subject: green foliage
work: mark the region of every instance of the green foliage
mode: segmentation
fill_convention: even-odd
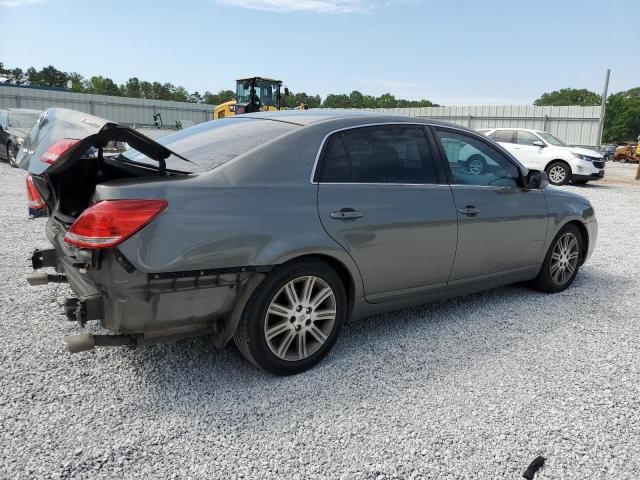
[[[613,94],[608,98],[604,124],[603,139],[606,142],[623,141],[634,141],[640,133],[640,86],[629,90]]]
[[[50,66],[37,70],[32,66],[25,71],[19,68],[6,68],[0,61],[0,76],[4,77],[9,84],[67,88],[67,83],[71,80],[71,90],[75,92],[117,96],[209,104],[216,105],[235,99],[235,92],[231,90],[221,90],[216,93],[205,91],[202,95],[198,91],[191,93],[181,86],[176,86],[170,83],[148,82],[135,77],[129,78],[124,84],[118,85],[110,77],[96,76],[85,78],[77,72],[66,73]],[[283,108],[294,108],[304,103],[310,108],[385,108],[438,106],[425,99],[419,101],[398,99],[388,92],[378,97],[364,94],[358,91],[353,91],[349,94],[329,94],[324,100],[318,95],[311,95],[303,92],[282,96]]]
[[[603,134],[603,142],[634,141],[640,133],[640,86],[629,90],[616,93],[609,96],[607,100]],[[601,104],[601,96],[586,89],[565,88],[560,90],[544,94],[533,103],[539,106],[563,106],[567,105],[596,106]]]
[[[558,91],[554,91],[549,93],[544,93],[541,97],[534,101],[534,105],[539,106],[567,106],[571,105],[586,106],[596,106],[601,104],[602,97],[599,95],[586,89],[565,88]]]
[[[439,106],[426,99],[416,101],[412,100],[396,99],[391,93],[386,93],[378,97],[368,95],[364,95],[358,91],[352,91],[349,95],[341,94],[329,94],[321,105],[326,108],[388,108],[411,107],[422,107]]]

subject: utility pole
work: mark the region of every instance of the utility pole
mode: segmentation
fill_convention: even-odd
[[[604,121],[606,106],[607,98],[610,75],[611,70],[607,68],[605,79],[604,88],[602,96],[602,100],[600,116],[599,123],[597,144],[596,151],[600,151],[601,145],[604,125]]]

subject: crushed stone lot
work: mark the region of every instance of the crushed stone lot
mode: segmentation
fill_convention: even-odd
[[[318,367],[301,375],[281,379],[252,368],[232,346],[218,351],[204,338],[137,350],[111,348],[71,355],[64,350],[62,336],[81,332],[79,327],[66,321],[59,303],[70,293],[65,286],[29,287],[24,278],[31,270],[28,260],[33,247],[47,247],[43,219],[28,220],[23,171],[0,165],[0,479],[86,478],[301,479],[518,478],[537,454],[548,459],[538,479],[640,478],[640,287],[640,183],[597,183],[565,189],[585,195],[594,204],[601,229],[594,256],[581,270],[572,289],[550,296],[517,285],[463,298],[373,317],[347,325],[333,351]]]

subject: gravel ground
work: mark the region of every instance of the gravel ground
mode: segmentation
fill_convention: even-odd
[[[637,305],[640,290],[639,217],[640,189],[634,185],[596,184],[583,187],[565,187],[587,196],[595,206],[601,226],[595,255],[579,274],[573,287],[560,295],[545,295],[517,286],[371,318],[347,325],[334,350],[320,366],[302,375],[281,379],[251,368],[232,347],[217,351],[204,339],[135,350],[115,348],[70,355],[63,348],[62,337],[80,329],[65,321],[58,304],[67,294],[65,287],[29,287],[23,278],[30,270],[27,259],[33,247],[46,245],[43,220],[27,220],[23,173],[0,163],[0,362],[0,478],[258,478],[262,479],[517,478],[538,453],[548,458],[540,479],[640,478],[640,317]]]

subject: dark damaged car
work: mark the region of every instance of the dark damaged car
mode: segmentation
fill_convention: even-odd
[[[34,251],[31,284],[67,281],[77,296],[66,301],[67,318],[82,324],[96,320],[113,335],[83,334],[65,339],[71,352],[116,345],[140,346],[206,334],[220,348],[232,339],[249,362],[279,375],[300,372],[317,363],[330,350],[346,320],[521,281],[550,293],[566,290],[594,248],[598,228],[592,206],[581,196],[549,188],[545,173],[527,170],[494,141],[467,129],[426,119],[325,111],[258,113],[204,123],[154,141],[129,128],[75,111],[50,108],[25,141],[17,161],[28,174],[29,193],[47,209],[46,235],[55,248]],[[489,156],[495,165],[480,175],[469,172],[461,152]],[[104,156],[104,146],[113,141],[125,142],[132,148],[119,156]],[[83,155],[91,147],[98,152],[91,159]]]
[[[19,150],[32,127],[35,125],[39,117],[42,112],[38,110],[10,108],[8,109],[0,109],[0,157],[7,161],[12,167],[16,167],[16,157]]]

